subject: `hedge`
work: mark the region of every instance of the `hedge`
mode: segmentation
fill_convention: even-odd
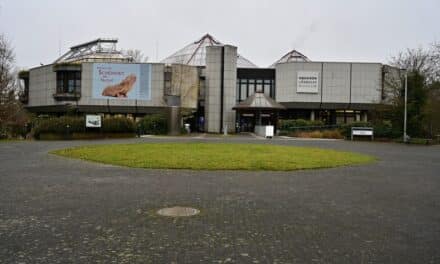
[[[285,120],[279,120],[279,129],[283,131],[292,131],[298,129],[296,128],[316,127],[324,126],[323,122],[319,120],[314,120],[294,119],[287,119]]]
[[[165,116],[160,114],[156,114],[152,115],[148,115],[146,116],[138,122],[137,126],[138,132],[138,134],[153,134],[151,135],[167,134],[168,132],[168,122]]]
[[[36,120],[33,132],[35,138],[39,139],[41,134],[45,133],[50,134],[68,134],[76,132],[85,132],[85,121],[84,117],[75,117],[65,116],[63,117],[43,119]]]
[[[135,124],[132,120],[125,117],[117,117],[107,118],[103,119],[101,129],[97,128],[91,131],[85,127],[85,117],[77,117],[65,116],[56,118],[40,119],[36,120],[34,126],[33,130],[33,134],[36,139],[40,139],[41,134],[50,135],[59,135],[63,138],[67,139],[72,138],[73,134],[95,133],[108,134],[134,134],[136,130]]]
[[[101,131],[104,133],[135,133],[136,129],[135,124],[132,120],[125,117],[113,117],[111,118],[107,118],[103,120],[102,125]]]
[[[109,133],[89,132],[85,132],[83,133],[73,133],[68,135],[62,134],[45,133],[41,133],[39,137],[40,140],[90,140],[94,139],[115,138],[131,138],[135,136],[135,134],[133,133]]]
[[[294,132],[290,132],[290,135],[295,137],[308,138],[317,138],[336,139],[343,139],[344,137],[338,129],[334,129],[330,130],[324,130],[320,131],[320,130],[309,131],[305,131],[299,132],[301,131]]]
[[[351,136],[351,127],[373,127],[374,131],[374,136],[378,138],[395,138],[396,134],[393,130],[392,125],[390,121],[377,121],[373,123],[369,122],[355,122],[348,124],[343,124],[339,127],[342,133],[347,138]],[[279,120],[279,126],[280,130],[285,133],[299,131],[316,130],[320,130],[326,128],[323,122],[318,120],[314,121],[305,120],[301,119],[292,119],[290,120]]]

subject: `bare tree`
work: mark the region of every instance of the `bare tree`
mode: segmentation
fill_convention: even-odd
[[[144,62],[148,62],[148,56],[145,56],[141,50],[135,49],[127,49],[129,50],[124,50],[123,53],[124,55],[132,58],[133,60],[133,62],[137,62],[139,63]]]
[[[440,75],[440,44],[432,44],[430,48],[426,49],[421,47],[413,49],[408,49],[391,58],[391,65],[403,69],[405,69],[409,72],[416,72],[421,74],[426,77],[426,81],[430,83],[434,82],[439,79]]]
[[[8,42],[2,33],[0,36],[0,104],[5,103],[10,96],[12,91],[13,94],[14,88],[14,77],[12,73],[14,66],[15,61],[15,57],[14,52],[9,42]]]
[[[407,70],[408,74],[408,122],[409,132],[416,136],[424,136],[429,137],[440,133],[439,107],[440,103],[439,93],[440,79],[440,43],[434,43],[428,48],[407,49],[391,59],[390,64],[398,68]],[[404,98],[404,94],[403,83],[397,81],[395,88],[396,92],[392,98],[392,115],[394,119],[393,127],[402,127],[401,121],[403,120]]]
[[[432,59],[433,67],[435,68],[434,81],[439,82],[440,82],[440,43],[434,43],[432,46]]]
[[[0,137],[5,136],[16,136],[17,132],[23,128],[27,121],[27,115],[17,97],[17,89],[18,85],[15,68],[15,55],[12,47],[3,34],[0,34]]]

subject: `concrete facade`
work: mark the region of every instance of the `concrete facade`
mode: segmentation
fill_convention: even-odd
[[[278,102],[291,103],[296,103],[306,106],[303,108],[314,108],[319,104],[330,104],[337,105],[343,108],[347,107],[351,104],[378,104],[381,102],[382,78],[382,65],[378,63],[351,63],[329,62],[291,62],[276,65],[276,99]],[[319,75],[318,84],[319,89],[317,93],[301,93],[297,92],[297,72],[304,71],[318,72]]]
[[[35,68],[30,70],[29,76],[30,80],[29,101],[27,105],[28,107],[37,106],[56,105],[57,101],[52,97],[56,92],[56,74],[53,70],[53,66],[51,65]]]
[[[295,61],[279,63],[273,68],[237,68],[239,55],[235,46],[219,45],[206,46],[205,66],[195,66],[185,65],[193,74],[190,84],[194,87],[191,107],[184,106],[181,99],[189,94],[181,90],[181,84],[177,88],[172,85],[178,76],[172,69],[183,65],[177,64],[151,63],[151,96],[149,100],[122,99],[101,99],[93,98],[93,62],[83,61],[55,64],[33,68],[29,72],[27,103],[28,109],[37,113],[62,114],[66,112],[68,107],[75,107],[79,113],[116,114],[133,114],[137,116],[153,113],[169,113],[169,107],[175,106],[192,115],[199,130],[214,133],[222,133],[226,127],[228,132],[234,132],[241,121],[240,116],[233,108],[262,87],[266,94],[287,108],[284,112],[288,118],[302,118],[314,120],[326,119],[326,123],[350,122],[354,120],[367,120],[369,111],[379,104],[388,102],[387,98],[393,95],[393,89],[399,85],[399,71],[394,68],[378,63]],[[57,66],[70,68],[63,71],[81,70],[81,82],[79,94],[64,100],[64,93],[57,97]],[[312,91],[305,91],[303,82],[299,90],[298,79],[302,82],[303,74],[312,74],[317,80]],[[103,63],[125,63],[118,61],[107,61]]]

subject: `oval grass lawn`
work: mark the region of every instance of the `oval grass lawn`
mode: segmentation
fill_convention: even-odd
[[[340,166],[364,164],[373,162],[375,158],[362,154],[315,148],[256,144],[234,144],[212,143],[143,143],[139,144],[126,144],[98,145],[72,148],[54,151],[51,153],[63,156],[108,164],[140,168],[173,169],[216,170],[261,170],[286,171],[302,169],[327,168]]]

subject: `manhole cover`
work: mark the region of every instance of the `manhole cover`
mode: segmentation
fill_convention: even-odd
[[[164,216],[177,217],[184,217],[193,216],[199,214],[200,212],[199,210],[194,208],[189,207],[185,207],[175,206],[177,207],[164,208],[157,211],[157,214]]]

